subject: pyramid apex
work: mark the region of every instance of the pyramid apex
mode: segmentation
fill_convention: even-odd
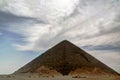
[[[71,44],[75,45],[73,43],[67,40],[64,40],[57,44],[58,45],[65,45]]]
[[[67,41],[68,43],[68,40],[64,40],[62,41]]]
[[[72,43],[71,42],[67,40],[64,40],[60,42],[68,43]]]

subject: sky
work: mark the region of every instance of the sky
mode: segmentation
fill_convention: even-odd
[[[10,74],[17,70],[21,67],[29,62],[56,44],[63,40],[68,40],[86,51],[95,57],[99,60],[107,65],[116,71],[120,73],[120,0],[31,0],[0,0],[0,74]]]

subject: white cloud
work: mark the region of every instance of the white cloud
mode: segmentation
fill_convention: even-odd
[[[32,13],[30,9],[29,8],[29,4],[28,6],[25,2],[25,0],[6,0],[2,1],[2,4],[4,4],[1,9],[2,10],[8,12],[10,12],[17,15],[23,15],[30,16]]]
[[[55,37],[53,36],[56,36],[61,29],[61,27],[57,27],[53,29],[52,30],[53,27],[52,26],[48,24],[49,25],[43,24],[44,25],[39,24],[35,24],[35,25],[31,27],[27,27],[22,30],[21,29],[22,33],[20,32],[21,33],[17,32],[20,34],[24,35],[26,37],[22,40],[26,42],[26,44],[24,45],[15,44],[19,50],[34,50],[32,51],[36,50],[34,51],[42,50],[46,49],[48,45],[49,42],[47,41],[51,41],[49,40]],[[40,44],[39,46],[38,48],[38,44]]]
[[[105,0],[107,1],[102,0],[98,1],[99,0],[94,1],[82,0],[76,0],[74,1],[70,0],[66,0],[65,2],[62,0],[53,0],[49,1],[41,0],[42,1],[36,0],[32,1],[24,0],[12,0],[8,2],[8,0],[6,0],[6,4],[8,4],[4,6],[2,10],[4,11],[8,11],[14,14],[19,15],[28,16],[39,19],[40,20],[44,20],[49,23],[48,24],[34,23],[29,23],[32,25],[21,25],[16,27],[20,29],[17,29],[16,31],[15,27],[11,28],[11,30],[24,36],[24,39],[22,39],[25,43],[24,45],[16,44],[15,44],[18,48],[20,50],[30,50],[37,51],[43,49],[45,49],[51,46],[64,39],[67,39],[73,42],[79,46],[94,45],[94,46],[103,45],[108,45],[118,46],[120,45],[119,43],[120,39],[118,38],[120,33],[119,31],[116,31],[120,24],[114,20],[119,16],[119,13],[120,9],[119,9],[118,5],[119,7],[120,2],[118,2],[110,0]]]
[[[27,16],[32,17],[48,20],[51,22],[52,20],[56,21],[55,20],[57,21],[59,17],[60,20],[62,16],[63,17],[70,15],[75,7],[77,7],[74,5],[78,4],[78,1],[80,0],[73,0],[75,1],[69,0],[52,0],[48,1],[44,0],[36,0],[32,1],[26,0],[5,0],[1,2],[2,4],[0,5],[4,5],[3,4],[5,5],[1,7],[2,11],[4,11],[12,13],[16,15]]]

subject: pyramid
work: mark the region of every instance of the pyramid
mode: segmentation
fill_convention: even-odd
[[[107,66],[103,63],[98,60],[83,50],[76,46],[70,42],[66,40],[65,40],[61,42],[44,53],[26,65],[22,67],[22,68],[15,72],[15,74],[20,73],[36,73],[36,70],[40,68],[42,66],[44,66],[50,69],[53,69],[63,74],[64,75],[68,75],[70,71],[74,70],[78,68],[96,68],[96,67],[101,69],[105,72],[114,74],[118,74],[117,72]]]

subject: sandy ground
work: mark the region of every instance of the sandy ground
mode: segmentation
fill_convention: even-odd
[[[49,76],[45,75],[41,76],[31,75],[1,75],[0,78],[0,80],[120,80],[120,76],[105,75],[81,75],[77,76],[79,75],[69,76]]]

